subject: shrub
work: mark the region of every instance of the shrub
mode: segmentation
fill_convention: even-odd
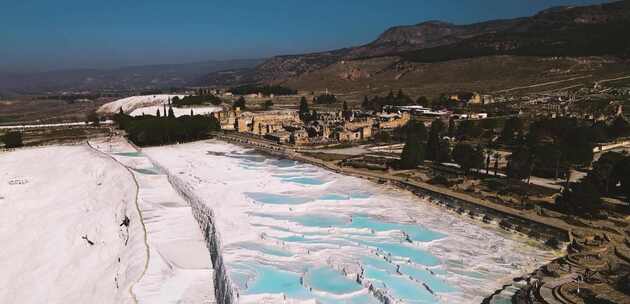
[[[15,148],[23,146],[23,140],[22,133],[18,131],[8,131],[2,138],[2,140],[5,144],[5,148]]]

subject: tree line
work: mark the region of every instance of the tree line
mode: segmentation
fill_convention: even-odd
[[[126,131],[130,140],[140,146],[163,145],[197,140],[207,138],[209,132],[220,130],[220,125],[217,119],[212,116],[204,115],[187,115],[175,117],[171,107],[168,115],[158,116],[146,115],[134,117],[123,113],[122,110],[114,116],[114,120],[120,128]]]
[[[557,205],[562,211],[579,214],[593,214],[601,204],[601,196],[611,194],[630,196],[630,156],[615,152],[604,153],[592,166],[593,168],[586,177],[576,183],[569,183],[572,169],[590,166],[593,159],[593,148],[597,142],[630,136],[630,124],[622,117],[617,117],[608,123],[602,122],[591,123],[571,118],[542,119],[534,121],[525,129],[523,121],[516,116],[506,120],[497,140],[486,145],[466,142],[470,134],[478,134],[488,128],[492,129],[496,126],[496,122],[486,125],[481,121],[464,121],[457,127],[449,121],[449,126],[439,119],[433,121],[428,130],[421,122],[411,121],[401,130],[405,143],[398,166],[402,169],[413,169],[428,159],[438,163],[452,161],[458,164],[466,176],[474,169],[485,169],[489,174],[493,159],[495,175],[498,169],[499,153],[492,153],[492,148],[498,144],[504,144],[512,152],[507,158],[506,174],[508,180],[529,180],[532,175],[565,179],[564,192],[557,198]],[[457,144],[451,149],[447,135],[454,135],[459,139]]]
[[[568,185],[556,200],[556,205],[562,210],[574,214],[585,216],[599,217],[602,206],[602,196],[621,195],[625,197],[627,201],[630,196],[630,156],[624,153],[614,152],[605,152],[597,161],[593,163],[593,169],[583,178],[579,181]],[[630,206],[625,205],[625,211],[630,211]]]
[[[382,111],[383,107],[388,105],[395,106],[404,106],[413,105],[417,104],[412,98],[407,95],[400,89],[395,95],[392,90],[386,96],[375,96],[371,98],[365,96],[363,101],[361,104],[361,108],[365,110],[377,111],[378,112]]]
[[[423,123],[413,120],[405,125],[402,132],[405,138],[405,143],[398,166],[402,169],[413,169],[424,162],[424,160],[430,160],[439,163],[453,161],[459,165],[467,176],[474,169],[482,169],[484,162],[484,150],[481,146],[463,142],[457,143],[451,151],[449,142],[444,138],[447,130],[446,126],[443,121],[436,119],[431,124],[428,131]]]
[[[236,95],[242,95],[257,94],[259,93],[265,96],[276,95],[297,95],[297,90],[277,85],[266,85],[262,86],[256,85],[244,85],[229,89],[229,93],[230,92]]]
[[[177,96],[173,97],[171,101],[173,106],[178,107],[189,106],[202,105],[206,105],[211,104],[217,106],[221,104],[222,100],[218,97],[212,94],[208,94],[204,95],[194,95],[184,96],[182,99]]]
[[[333,94],[322,94],[313,98],[313,103],[316,104],[324,105],[329,104],[334,104],[338,102],[339,102],[335,95]]]

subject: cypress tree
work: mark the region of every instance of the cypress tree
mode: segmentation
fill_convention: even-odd
[[[158,107],[156,114],[156,115],[158,118],[161,117],[160,109]]]
[[[414,169],[424,161],[425,152],[424,151],[424,147],[420,140],[418,136],[408,136],[402,151],[400,165],[401,169]]]
[[[425,157],[425,148],[422,142],[426,139],[427,133],[424,124],[414,121],[410,121],[405,127],[406,139],[401,156],[400,167],[403,169],[414,169],[424,161]]]
[[[428,140],[426,148],[426,153],[427,159],[439,162],[445,161],[449,159],[448,144],[441,138],[445,128],[444,124],[441,120],[437,119],[432,122],[429,133]]]
[[[308,121],[310,118],[310,112],[309,108],[308,103],[305,97],[302,97],[300,100],[299,109],[299,113],[300,119],[304,121]]]
[[[169,118],[175,118],[174,112],[171,106],[169,106],[168,115]]]

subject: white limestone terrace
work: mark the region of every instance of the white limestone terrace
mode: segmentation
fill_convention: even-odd
[[[149,160],[136,153],[124,140],[91,143],[97,150],[87,145],[53,146],[42,148],[24,148],[9,152],[0,152],[0,287],[0,303],[215,303],[211,263],[202,233],[187,204],[172,188],[165,175],[153,170]]]
[[[213,211],[222,244],[222,257],[230,280],[236,289],[239,303],[351,303],[476,303],[515,277],[534,270],[554,257],[554,253],[546,250],[534,242],[498,229],[495,225],[483,225],[435,206],[405,191],[334,173],[310,165],[264,156],[252,150],[218,141],[206,141],[179,145],[148,148],[141,151],[169,173],[174,186],[191,192]]]
[[[147,231],[147,240],[149,251],[149,258],[146,270],[134,289],[140,303],[216,303],[214,298],[213,275],[210,256],[200,228],[192,213],[191,208],[172,187],[166,176],[153,166],[149,160],[123,139],[115,138],[90,143],[93,147],[110,156],[122,165],[130,169],[139,187],[138,198],[138,206]]]
[[[121,99],[111,102],[105,104],[100,107],[97,112],[104,115],[118,113],[122,107],[123,112],[133,116],[139,116],[144,114],[149,115],[156,115],[158,109],[164,116],[163,105],[168,104],[168,100],[177,97],[182,98],[187,95],[158,94],[156,95],[152,95],[134,96]],[[175,116],[177,117],[185,115],[190,115],[192,109],[194,115],[200,115],[209,114],[214,112],[221,111],[222,108],[218,106],[194,106],[192,107],[172,108]]]
[[[134,286],[142,274],[146,259],[144,232],[135,203],[136,188],[130,173],[107,157],[83,145],[79,146],[57,146],[42,148],[26,148],[0,154],[0,292],[0,303],[134,303]],[[130,218],[128,228],[120,225],[126,217]]]
[[[100,107],[97,111],[98,113],[107,114],[113,114],[118,113],[121,108],[126,113],[130,113],[135,110],[140,108],[147,107],[162,105],[168,103],[168,100],[176,96],[182,98],[186,95],[157,94],[155,95],[151,95],[133,96],[113,101],[105,104]]]

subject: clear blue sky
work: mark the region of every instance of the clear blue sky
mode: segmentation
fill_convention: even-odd
[[[558,5],[580,5],[605,2],[598,0],[355,0],[94,0],[0,0],[0,70],[57,69],[61,68],[108,67],[157,63],[193,62],[213,59],[256,58],[282,54],[324,50],[368,43],[389,26],[413,24],[428,20],[442,20],[460,24],[493,19],[532,15],[539,10]]]

